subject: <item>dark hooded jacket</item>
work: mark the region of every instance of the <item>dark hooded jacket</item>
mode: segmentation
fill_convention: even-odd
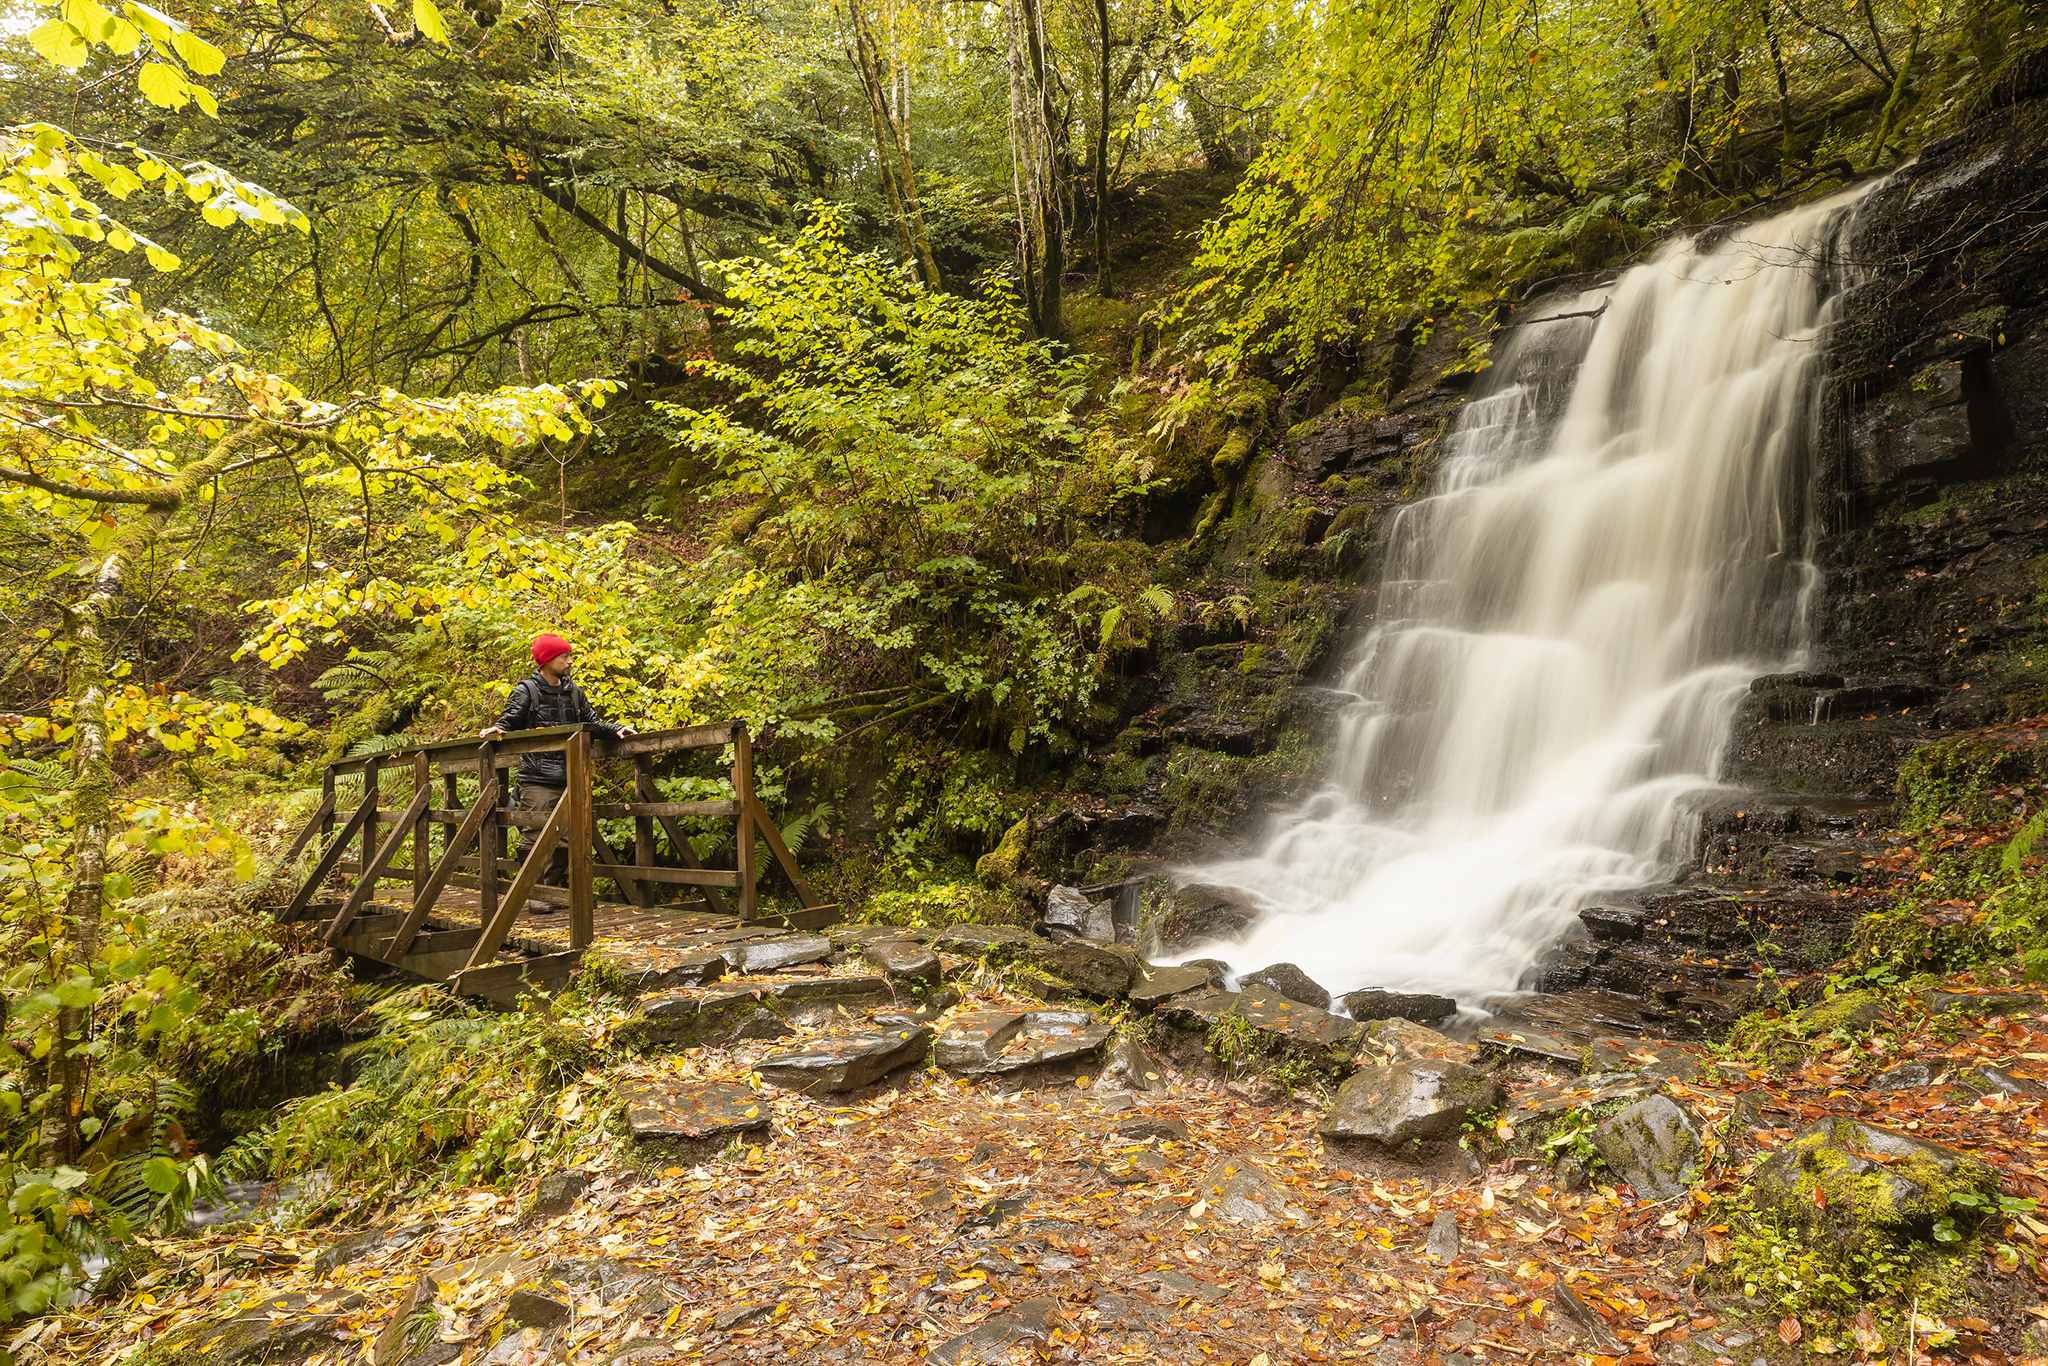
[[[508,732],[568,725],[584,725],[606,738],[617,738],[621,729],[599,717],[578,685],[571,678],[558,686],[549,684],[537,670],[514,686],[496,725]],[[529,753],[521,758],[518,775],[519,784],[561,788],[566,786],[566,757],[561,751]]]

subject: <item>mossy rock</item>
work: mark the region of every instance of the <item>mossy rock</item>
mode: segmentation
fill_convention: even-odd
[[[1829,1241],[1854,1252],[1878,1245],[1932,1240],[1945,1221],[1961,1222],[1978,1202],[1995,1203],[1999,1185],[1992,1169],[1973,1157],[1844,1117],[1815,1124],[1775,1152],[1748,1179],[1748,1194],[1759,1210],[1784,1226],[1800,1228],[1810,1241]]]
[[[984,855],[975,863],[976,875],[989,886],[1005,886],[1019,877],[1025,868],[1029,848],[1030,820],[1026,817],[1015,822],[1003,834],[995,849]]]

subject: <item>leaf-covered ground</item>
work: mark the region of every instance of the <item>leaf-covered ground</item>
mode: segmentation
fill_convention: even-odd
[[[1688,1196],[1657,1204],[1597,1183],[1572,1189],[1544,1156],[1503,1140],[1540,1097],[1552,1104],[1572,1080],[1513,1063],[1509,1106],[1473,1146],[1429,1171],[1324,1148],[1314,1100],[1282,1098],[1265,1081],[1169,1071],[1161,1090],[1128,1093],[1073,1073],[1010,1089],[918,1070],[842,1105],[764,1089],[773,1138],[673,1166],[617,1143],[587,1155],[593,1183],[565,1213],[534,1215],[534,1186],[445,1190],[342,1225],[284,1230],[258,1221],[153,1246],[158,1262],[122,1297],[29,1325],[10,1344],[24,1362],[257,1359],[267,1351],[315,1361],[1063,1362],[1598,1361],[1908,1360],[1897,1305],[1814,1329],[1732,1284],[1716,1197],[1734,1191],[1749,1160],[1821,1115],[1849,1115],[1978,1154],[1998,1169],[2008,1196],[2048,1197],[2048,1032],[2036,1001],[1932,1013],[1904,996],[1874,1025],[1763,1057],[1703,1050],[1692,1080],[1665,1083],[1708,1133],[1708,1177]],[[1968,1311],[1922,1315],[1912,1332],[1919,1359],[2000,1362],[2025,1357],[2028,1324],[2048,1320],[2041,1270],[2047,1226],[2021,1213],[1989,1239],[1969,1275]],[[625,1064],[619,1072],[745,1078],[752,1052],[715,1050]],[[1927,1084],[1884,1089],[1877,1077],[1908,1058],[1928,1064]],[[604,1094],[579,1086],[563,1104]],[[1986,1067],[2010,1084],[1979,1086]],[[343,1241],[360,1225],[382,1235]]]

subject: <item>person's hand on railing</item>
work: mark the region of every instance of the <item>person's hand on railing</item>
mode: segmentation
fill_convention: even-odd
[[[479,732],[481,739],[488,742],[502,738],[505,733],[503,727],[493,725],[485,728]]]
[[[620,739],[630,738],[637,733],[632,727],[620,725],[616,729],[616,734],[615,738]]]

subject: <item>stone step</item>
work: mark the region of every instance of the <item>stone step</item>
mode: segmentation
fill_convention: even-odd
[[[983,1076],[1006,1074],[1091,1056],[1100,1051],[1112,1033],[1111,1027],[1085,1011],[992,1009],[972,1012],[956,1017],[939,1036],[933,1050],[933,1061],[940,1067],[960,1075]]]
[[[793,973],[726,980],[702,986],[674,988],[641,996],[621,1033],[635,1043],[679,1046],[724,1043],[741,1038],[775,1037],[790,1032],[790,1022],[826,1016],[839,1009],[866,1009],[895,999],[889,980],[876,974],[834,974],[821,971],[814,974]]]
[[[619,1090],[626,1105],[628,1132],[637,1143],[656,1145],[721,1145],[737,1134],[765,1134],[770,1126],[769,1107],[763,1097],[740,1084],[725,1082],[707,1082],[676,1077],[628,1080]]]
[[[934,1036],[927,1026],[913,1025],[895,1029],[824,1038],[798,1048],[767,1054],[754,1062],[754,1069],[767,1083],[809,1094],[842,1093],[872,1085],[893,1072],[925,1061]]]

